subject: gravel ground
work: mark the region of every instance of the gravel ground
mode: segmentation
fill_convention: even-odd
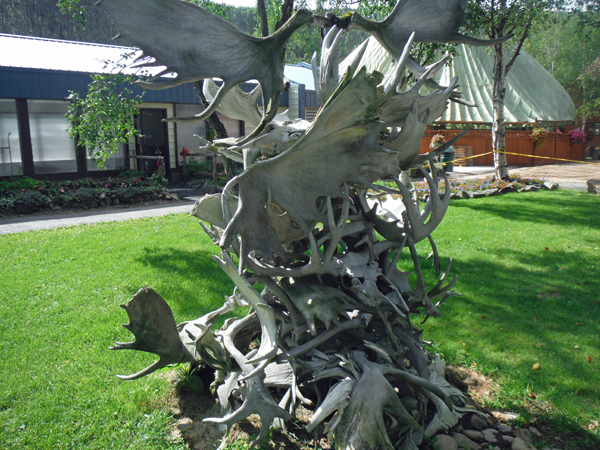
[[[531,178],[543,178],[558,182],[558,183],[572,181],[586,181],[589,179],[600,179],[600,161],[593,161],[593,163],[568,163],[562,164],[544,165],[532,167],[524,167],[510,170],[510,174],[518,174],[524,177]]]

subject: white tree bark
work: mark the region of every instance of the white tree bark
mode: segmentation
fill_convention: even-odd
[[[494,45],[493,97],[493,114],[492,137],[492,143],[494,154],[494,162],[495,174],[498,179],[504,178],[509,176],[506,154],[501,152],[506,152],[505,129],[505,116],[504,112],[505,100],[505,95],[506,73],[504,65],[504,44]]]

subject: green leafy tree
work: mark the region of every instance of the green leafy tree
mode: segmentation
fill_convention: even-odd
[[[69,132],[70,136],[78,142],[78,146],[83,146],[94,163],[103,169],[107,160],[119,150],[119,146],[128,142],[130,138],[139,135],[134,123],[134,117],[138,112],[137,105],[141,104],[143,94],[134,94],[133,89],[133,82],[139,77],[118,72],[117,73],[95,74],[91,76],[92,80],[88,87],[87,95],[83,98],[79,93],[71,91],[68,98],[71,102],[66,117],[70,125]]]
[[[583,126],[590,116],[600,116],[600,12],[598,8],[599,1],[590,1],[583,3],[570,4],[560,9],[560,4],[556,5],[555,9],[544,13],[543,18],[532,29],[531,37],[525,47],[557,80],[568,91],[577,107]]]
[[[469,0],[467,6],[467,21],[471,31],[485,35],[491,39],[496,39],[514,35],[516,40],[512,39],[503,43],[492,46],[493,56],[493,83],[492,87],[493,109],[492,140],[496,177],[506,179],[509,175],[505,151],[505,118],[504,111],[506,88],[506,78],[529,34],[531,25],[540,15],[545,5],[542,0]]]
[[[65,14],[70,16],[79,21],[81,25],[85,28],[87,22],[85,14],[86,7],[84,5],[80,4],[80,0],[58,0],[57,5],[61,10]]]

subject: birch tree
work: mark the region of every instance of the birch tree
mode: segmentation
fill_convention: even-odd
[[[493,148],[495,173],[497,178],[505,178],[509,176],[506,157],[505,128],[505,118],[504,111],[506,88],[506,78],[520,52],[523,44],[529,35],[531,24],[539,15],[545,5],[542,0],[469,0],[467,8],[467,20],[472,29],[486,35],[491,39],[497,39],[513,34],[517,42],[513,39],[491,46],[494,60],[492,95],[493,104],[492,144]]]

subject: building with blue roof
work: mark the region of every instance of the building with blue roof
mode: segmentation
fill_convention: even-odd
[[[70,137],[67,131],[69,124],[64,116],[69,105],[68,98],[70,90],[85,95],[92,73],[109,73],[116,69],[106,61],[123,61],[123,55],[133,55],[137,50],[129,47],[0,34],[0,178],[19,173],[35,178],[60,179],[90,176],[108,176],[118,165],[153,172],[155,162],[138,158],[137,156],[161,154],[164,158],[168,179],[177,179],[182,161],[179,154],[183,147],[193,149],[199,147],[194,135],[206,136],[207,124],[203,122],[162,123],[164,117],[187,117],[198,114],[203,109],[192,84],[181,85],[170,89],[145,91],[136,122],[143,137],[132,140],[106,162],[107,171],[101,171]],[[289,92],[284,93],[280,101],[280,111],[287,109],[290,117],[312,119],[318,109],[310,65],[302,63],[297,65],[286,65],[284,72],[290,83]],[[244,122],[220,116],[230,136],[235,137],[245,134]],[[253,88],[250,81],[241,86],[245,91]],[[140,94],[141,90],[135,86],[134,92]]]

